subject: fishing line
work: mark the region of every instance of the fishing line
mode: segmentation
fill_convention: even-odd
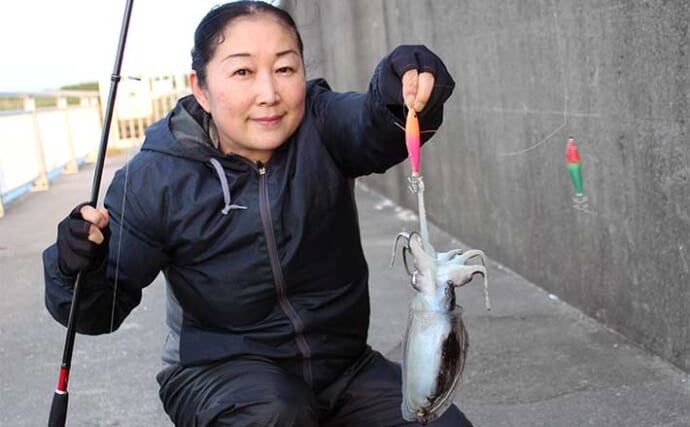
[[[125,174],[122,200],[121,207],[120,220],[117,247],[114,279],[110,321],[109,335],[114,332],[114,323],[116,303],[120,272],[120,266],[122,243],[124,232],[124,223],[129,166],[131,158],[131,152],[129,149],[125,165]],[[106,369],[108,386],[111,387],[113,383],[112,376],[112,349],[113,344],[112,339],[109,342],[111,350],[106,352]],[[102,403],[106,407],[110,407],[104,395]],[[114,418],[111,413],[110,419]]]
[[[119,279],[121,252],[124,227],[124,220],[126,205],[126,199],[128,179],[129,163],[131,156],[128,156],[125,166],[125,174],[120,219],[118,241],[118,247],[116,255],[116,261],[113,291],[113,300],[111,309],[110,328],[110,333],[114,332],[114,322],[116,302],[117,291]]]
[[[568,120],[568,88],[566,75],[565,56],[564,52],[566,48],[562,44],[562,38],[558,30],[559,24],[555,5],[552,3],[556,42],[558,47],[558,55],[561,69],[563,96],[563,122],[553,131],[536,143],[524,149],[510,152],[497,152],[497,156],[515,156],[527,153],[541,146],[551,139],[559,132],[566,127]]]

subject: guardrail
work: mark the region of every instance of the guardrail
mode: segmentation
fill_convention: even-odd
[[[97,147],[102,126],[98,92],[60,92],[52,95],[55,99],[55,106],[36,108],[38,95],[22,94],[22,110],[13,110],[0,112],[0,217],[4,216],[4,206],[26,192],[47,190],[50,180],[61,173],[75,173],[79,167]],[[68,98],[78,98],[78,105],[68,105]],[[0,96],[7,97],[7,93]]]
[[[76,173],[82,164],[95,161],[102,130],[102,94],[97,91],[57,91],[49,93],[0,93],[0,106],[14,105],[15,109],[0,111],[0,219],[4,215],[7,205],[28,192],[48,190],[51,181],[63,173]],[[126,80],[121,83],[109,137],[109,148],[113,150],[139,145],[143,140],[145,129],[153,122],[163,117],[174,105],[178,98],[189,93],[184,76],[154,76],[134,81]],[[49,106],[38,106],[38,100],[45,104],[47,97]]]

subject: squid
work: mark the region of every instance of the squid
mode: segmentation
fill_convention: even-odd
[[[486,308],[490,310],[485,254],[480,250],[472,249],[464,252],[460,249],[453,249],[446,252],[436,252],[429,240],[423,195],[424,189],[423,179],[419,172],[419,127],[414,110],[409,110],[406,131],[408,149],[413,166],[409,182],[411,191],[417,194],[421,234],[416,232],[398,234],[395,238],[391,263],[392,267],[399,244],[403,240],[402,258],[414,292],[409,304],[408,320],[402,348],[402,398],[401,409],[404,420],[418,422],[424,425],[440,417],[451,405],[463,371],[469,343],[468,334],[462,318],[462,307],[457,304],[455,289],[471,281],[476,274],[482,276]],[[467,263],[477,258],[481,263]]]

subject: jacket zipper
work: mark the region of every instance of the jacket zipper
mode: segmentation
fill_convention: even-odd
[[[258,160],[257,164],[259,176],[259,205],[261,218],[268,249],[270,262],[274,278],[278,301],[282,311],[286,314],[292,325],[296,335],[296,342],[303,359],[303,375],[305,380],[308,385],[312,386],[312,376],[310,359],[311,351],[309,346],[303,334],[304,330],[303,322],[288,299],[287,297],[285,281],[280,262],[273,226],[270,210],[270,203],[268,191],[268,184],[266,176],[266,169],[262,162]]]

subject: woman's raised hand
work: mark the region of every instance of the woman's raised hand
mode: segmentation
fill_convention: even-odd
[[[433,74],[429,72],[423,72],[419,73],[415,68],[404,72],[402,79],[402,88],[403,98],[407,107],[418,112],[423,110],[431,95],[434,85],[435,80]]]

